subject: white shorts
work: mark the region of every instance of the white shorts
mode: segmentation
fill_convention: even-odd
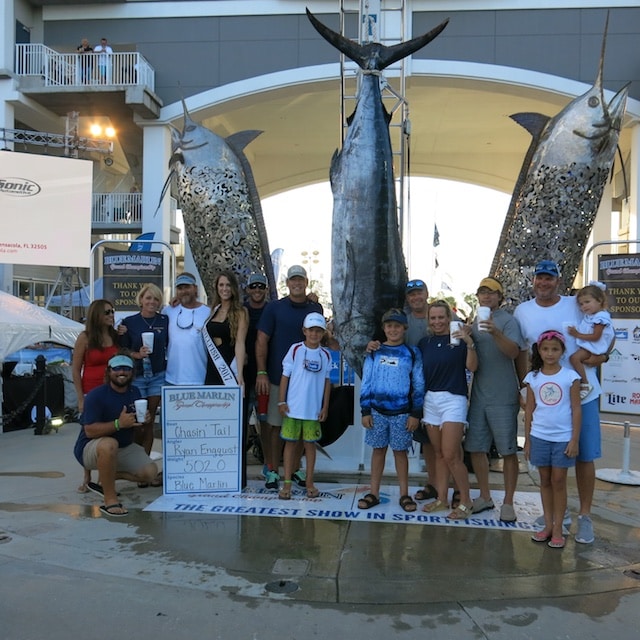
[[[454,422],[467,424],[467,397],[453,394],[447,391],[427,391],[424,401],[423,408],[423,422],[430,425],[439,426],[446,422]]]

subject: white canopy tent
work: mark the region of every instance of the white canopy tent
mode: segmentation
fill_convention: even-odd
[[[0,291],[0,363],[8,355],[24,347],[40,342],[52,342],[73,347],[78,336],[84,329],[83,325],[74,321],[23,300],[7,293]]]

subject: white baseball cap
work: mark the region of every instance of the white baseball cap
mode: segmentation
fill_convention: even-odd
[[[308,314],[305,318],[303,323],[303,327],[306,328],[319,327],[326,331],[326,323],[325,319],[321,313],[313,312]]]

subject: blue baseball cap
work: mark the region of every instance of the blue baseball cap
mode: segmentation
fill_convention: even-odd
[[[396,322],[404,326],[408,326],[408,319],[406,315],[401,311],[397,309],[391,309],[384,314],[382,318],[382,324],[389,322]]]
[[[560,277],[560,270],[558,264],[550,260],[542,260],[536,264],[534,272],[534,276],[545,274],[550,275],[554,277]]]
[[[197,282],[194,276],[188,273],[183,273],[176,278],[175,285],[176,287],[182,285],[197,285]]]
[[[129,367],[133,370],[134,364],[132,359],[125,355],[120,354],[112,357],[108,362],[109,368],[122,367]]]

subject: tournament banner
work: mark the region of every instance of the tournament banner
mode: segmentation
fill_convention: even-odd
[[[240,386],[166,386],[162,388],[163,479],[165,495],[228,492],[240,492],[242,475],[242,441],[241,437],[242,411],[242,394]]]
[[[85,160],[7,151],[0,151],[0,263],[45,266],[89,267],[90,261],[91,223],[93,163]]]
[[[118,312],[127,311],[135,312],[140,311],[136,302],[136,296],[144,284],[153,283],[163,290],[163,252],[130,252],[105,249],[103,256],[103,295],[105,299],[112,301]]]
[[[633,415],[640,415],[640,254],[599,255],[599,280],[606,284],[610,311],[613,321],[616,339],[614,348],[610,354],[609,361],[601,366],[601,378],[602,394],[600,398],[600,407],[602,411]]]

